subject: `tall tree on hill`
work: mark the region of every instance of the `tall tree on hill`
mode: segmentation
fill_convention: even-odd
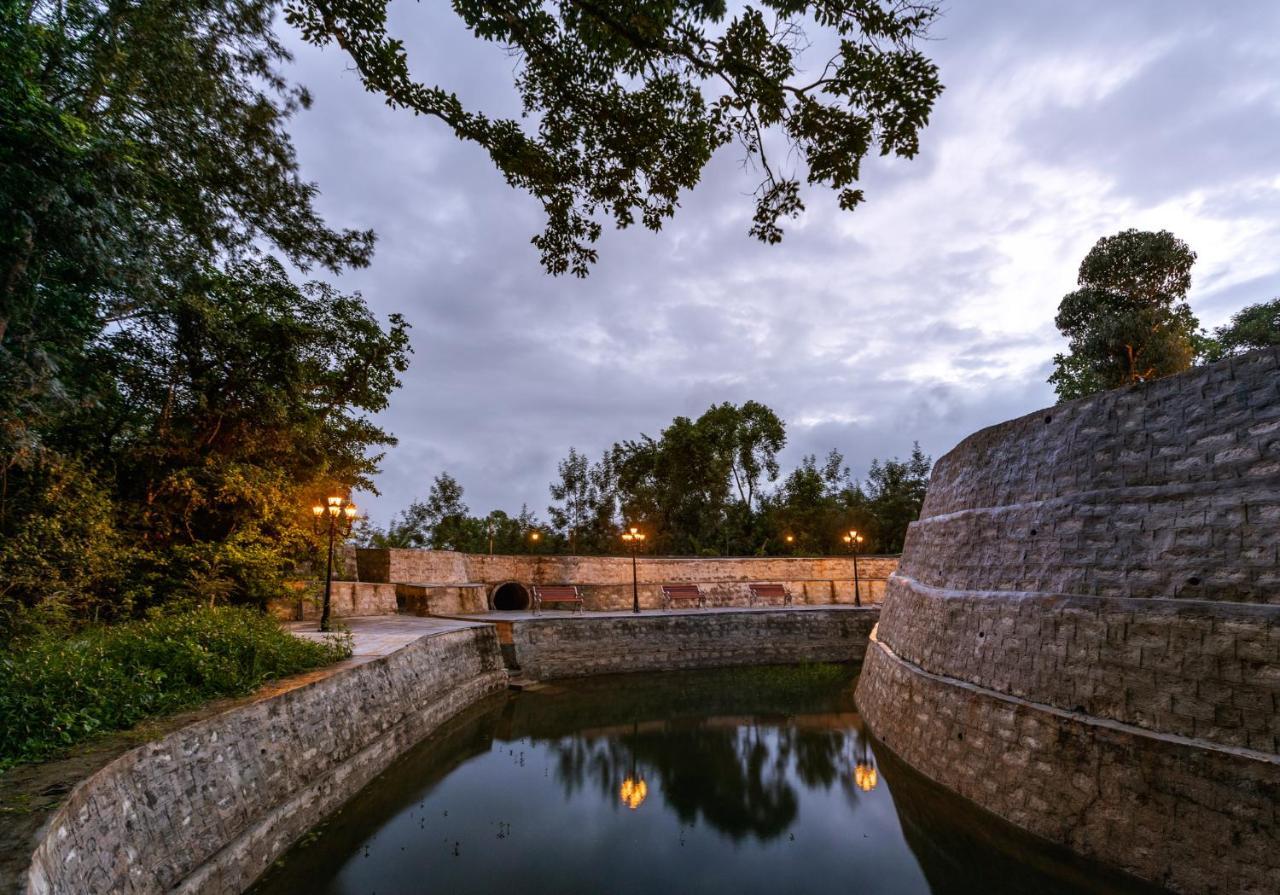
[[[1069,340],[1068,353],[1054,356],[1055,371],[1049,378],[1061,400],[1070,400],[1108,389],[1171,375],[1188,369],[1198,354],[1198,321],[1184,300],[1191,284],[1191,269],[1196,256],[1186,244],[1167,231],[1151,232],[1131,229],[1099,240],[1086,256],[1079,269],[1078,289],[1063,297],[1054,323]]]
[[[585,275],[597,256],[595,245],[606,219],[623,228],[638,222],[655,231],[674,213],[682,190],[692,189],[715,150],[734,141],[761,175],[750,234],[771,244],[782,239],[781,222],[802,212],[801,180],[835,189],[841,208],[852,209],[865,198],[857,184],[863,160],[872,152],[909,158],[919,151],[919,136],[942,89],[936,66],[915,47],[939,12],[937,3],[858,0],[747,3],[730,14],[724,2],[699,0],[555,0],[457,0],[454,9],[477,38],[502,45],[518,60],[514,80],[526,113],[523,120],[496,119],[464,106],[454,90],[415,81],[404,43],[389,29],[387,0],[285,0],[286,19],[315,45],[337,44],[351,57],[368,90],[384,95],[389,105],[442,121],[459,138],[482,147],[508,182],[542,202],[547,228],[533,239],[547,271]],[[801,58],[814,45],[832,46],[830,54],[813,62]]]

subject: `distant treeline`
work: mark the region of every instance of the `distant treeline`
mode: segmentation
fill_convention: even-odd
[[[545,522],[525,506],[515,517],[499,509],[484,517],[471,516],[462,485],[445,471],[436,476],[426,499],[415,500],[384,529],[367,525],[359,538],[367,545],[461,550],[466,552],[611,554],[623,551],[619,536],[625,526],[638,526],[646,535],[646,551],[678,555],[739,555],[832,554],[848,552],[842,536],[853,528],[863,535],[862,552],[895,553],[901,551],[908,524],[919,516],[932,462],[915,443],[908,459],[873,460],[865,482],[854,481],[840,451],[833,449],[821,460],[811,454],[784,477],[776,457],[786,443],[785,424],[771,408],[754,401],[716,404],[696,419],[678,417],[655,438],[647,435],[616,443],[595,462],[571,447],[549,489],[552,502]]]

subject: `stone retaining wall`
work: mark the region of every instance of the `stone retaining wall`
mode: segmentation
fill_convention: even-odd
[[[397,613],[397,591],[394,585],[382,583],[366,583],[350,581],[333,581],[331,587],[331,615],[338,617],[360,617],[393,614]],[[322,613],[323,581],[292,582],[293,595],[287,598],[272,601],[268,608],[271,614],[280,620],[303,620],[318,619]]]
[[[506,687],[507,677],[492,627],[477,626],[424,637],[386,656],[335,671],[181,729],[157,741],[132,750],[80,783],[50,820],[31,862],[27,893],[240,893],[297,839],[437,726],[477,699]]]
[[[1187,892],[1280,892],[1280,540],[1280,352],[1267,350],[1152,383],[1054,407],[974,434],[936,464],[921,519],[911,526],[900,570],[890,579],[877,636],[859,682],[859,705],[885,744],[928,776],[1034,832],[1153,881]]]
[[[879,614],[878,609],[842,607],[830,609],[718,611],[635,616],[623,614],[581,618],[545,618],[518,621],[512,629],[515,659],[523,673],[537,680],[601,674],[747,665],[862,661],[870,632]]]
[[[860,713],[883,744],[921,773],[1025,829],[1086,856],[1180,892],[1231,895],[1274,895],[1280,878],[1280,853],[1275,836],[1277,807],[1280,803],[1280,765],[1276,756],[1205,746],[1198,741],[1149,732],[1005,696],[916,669],[873,641],[860,674],[857,696]]]
[[[402,549],[362,549],[357,552],[361,580],[437,586],[482,583],[488,598],[495,587],[509,581],[528,587],[535,584],[574,584],[582,587],[585,609],[604,611],[630,608],[632,601],[632,566],[630,557],[508,555],[491,556],[442,551]],[[677,558],[640,556],[636,565],[642,609],[661,606],[661,584],[700,583],[713,606],[747,606],[750,582],[784,583],[797,604],[854,603],[854,570],[852,557]],[[898,566],[897,556],[867,556],[858,558],[859,594],[864,603],[881,602],[887,578]]]

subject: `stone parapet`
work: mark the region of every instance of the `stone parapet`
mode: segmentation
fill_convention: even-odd
[[[540,618],[515,622],[512,627],[515,660],[524,674],[537,680],[603,674],[748,665],[862,661],[870,632],[880,612],[874,608],[833,607],[783,610],[724,610],[640,615],[616,614],[571,618]]]
[[[581,587],[586,610],[607,611],[628,608],[632,601],[632,565],[630,557],[514,555],[483,555],[411,549],[362,549],[358,551],[361,580],[434,587],[467,584],[483,584],[487,601],[496,587],[511,581],[526,588],[541,584],[573,584]],[[696,583],[702,586],[712,606],[748,606],[750,582],[785,584],[797,605],[854,603],[855,593],[853,557],[787,557],[689,558],[640,556],[636,566],[642,608],[659,608],[662,584]],[[886,581],[898,564],[897,556],[859,556],[857,594],[864,603],[879,603],[883,598]]]

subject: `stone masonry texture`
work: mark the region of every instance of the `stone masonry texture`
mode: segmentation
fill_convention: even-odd
[[[1032,832],[1181,892],[1280,893],[1280,389],[1280,351],[1264,350],[1158,381],[1067,403],[976,433],[936,463],[921,519],[910,528],[900,569],[892,575],[858,689],[859,706],[884,744],[928,776]]]
[[[508,681],[493,628],[477,626],[424,637],[386,656],[352,666],[206,719],[128,752],[79,784],[50,820],[33,858],[25,889],[30,895],[114,893],[240,893],[300,836],[357,791],[413,744],[473,701],[505,687]]]
[[[431,612],[483,611],[491,606],[492,591],[508,581],[528,587],[537,584],[568,584],[580,586],[586,610],[620,610],[632,606],[632,566],[630,557],[507,555],[483,555],[411,549],[360,549],[358,555],[360,580],[395,583],[403,597],[432,601]],[[854,570],[852,557],[684,558],[640,556],[636,565],[642,608],[660,608],[662,584],[698,583],[707,594],[709,606],[748,606],[749,583],[783,583],[792,595],[794,605],[854,603]],[[863,603],[879,603],[883,598],[887,578],[898,566],[897,556],[862,556],[858,557],[859,593]],[[459,595],[459,585],[479,586],[476,591]],[[435,601],[447,608],[436,610]]]
[[[721,610],[634,616],[627,614],[590,616],[586,618],[545,618],[515,622],[512,633],[516,660],[522,672],[535,680],[600,674],[743,665],[862,661],[870,633],[880,612],[875,608],[834,607],[818,609],[768,610]]]

